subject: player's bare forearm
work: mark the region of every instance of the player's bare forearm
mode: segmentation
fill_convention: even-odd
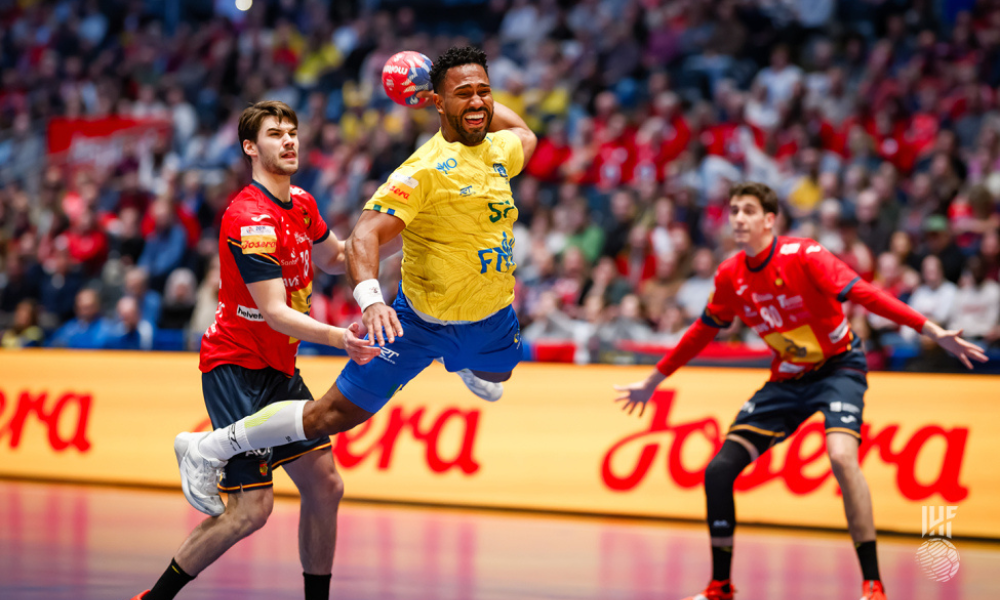
[[[268,326],[280,333],[296,339],[343,348],[343,330],[319,322],[305,314],[299,312],[287,305],[284,285],[281,279],[271,279],[247,284],[248,289],[257,307]]]
[[[537,144],[537,138],[520,115],[519,115],[511,109],[495,101],[493,115],[489,129],[490,132],[495,132],[503,130],[509,130],[516,135],[521,140],[525,164],[529,161],[534,151]]]
[[[345,246],[347,265],[347,274],[354,284],[371,279],[377,279],[380,257],[380,246],[384,244],[391,244],[397,238],[405,227],[405,223],[397,217],[369,210],[363,212]]]
[[[345,242],[336,238],[332,233],[328,238],[321,243],[313,246],[313,259],[315,264],[323,271],[329,274],[334,275],[344,274],[346,271],[346,261]]]

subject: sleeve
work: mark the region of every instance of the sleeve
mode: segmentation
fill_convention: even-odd
[[[859,280],[848,290],[846,298],[864,307],[871,312],[888,319],[898,324],[908,326],[919,333],[928,319],[909,306],[876,288],[864,280]]]
[[[316,200],[312,195],[305,191],[301,190],[308,214],[309,219],[307,224],[308,234],[314,245],[321,243],[330,236],[330,229],[321,215]]]
[[[675,371],[686,364],[700,353],[715,337],[718,331],[714,326],[710,326],[700,320],[695,322],[685,333],[673,351],[663,357],[656,365],[657,370],[667,378]]]
[[[517,135],[508,130],[502,130],[494,133],[494,143],[499,145],[506,163],[506,169],[508,178],[514,177],[521,173],[524,166],[524,154],[522,142]]]
[[[843,262],[820,244],[813,242],[806,242],[803,249],[799,250],[804,270],[809,278],[823,293],[836,297],[839,302],[846,301],[851,290],[861,279],[859,275]]]
[[[423,204],[425,195],[431,187],[430,175],[427,171],[418,168],[413,165],[404,164],[395,170],[364,206],[364,210],[371,210],[395,216],[408,225],[419,212]]]
[[[271,214],[252,215],[245,213],[237,213],[231,216],[227,211],[223,224],[227,242],[241,276],[246,284],[273,279],[280,279],[282,274],[278,254],[278,238],[276,230],[277,221]]]
[[[703,324],[716,329],[725,329],[731,325],[735,316],[734,308],[736,296],[732,289],[732,285],[725,271],[720,268],[715,275],[715,284],[700,320]]]

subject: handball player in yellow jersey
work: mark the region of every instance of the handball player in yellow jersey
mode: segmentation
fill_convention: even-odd
[[[316,402],[290,400],[269,405],[266,409],[195,439],[180,462],[181,475],[193,496],[208,498],[219,495],[213,478],[233,455],[338,433],[365,422],[408,382],[439,357],[448,370],[494,384],[507,380],[522,355],[518,320],[511,306],[514,296],[513,224],[518,216],[510,190],[510,178],[519,174],[535,149],[537,139],[519,115],[492,100],[485,53],[472,47],[450,48],[434,63],[431,73],[434,105],[441,118],[441,130],[397,169],[368,202],[346,246],[347,266],[371,341],[382,347],[381,355],[363,366],[351,361],[328,392]],[[386,305],[378,285],[379,246],[401,234],[403,241],[402,282],[393,306]]]

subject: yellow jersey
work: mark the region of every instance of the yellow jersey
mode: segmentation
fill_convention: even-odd
[[[478,146],[446,142],[440,131],[397,168],[363,208],[396,216],[407,224],[403,232],[402,288],[412,307],[425,316],[448,322],[468,322],[482,320],[511,304],[514,298],[513,225],[519,215],[511,194],[510,179],[522,171],[524,156],[520,139],[510,131],[490,132]]]

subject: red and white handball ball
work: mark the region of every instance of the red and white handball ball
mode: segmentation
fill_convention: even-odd
[[[394,55],[386,62],[382,72],[382,80],[384,88],[388,97],[398,104],[413,108],[420,108],[429,103],[429,99],[416,97],[419,91],[430,91],[432,87],[430,76],[432,64],[428,57],[418,52],[412,51],[403,51]]]

